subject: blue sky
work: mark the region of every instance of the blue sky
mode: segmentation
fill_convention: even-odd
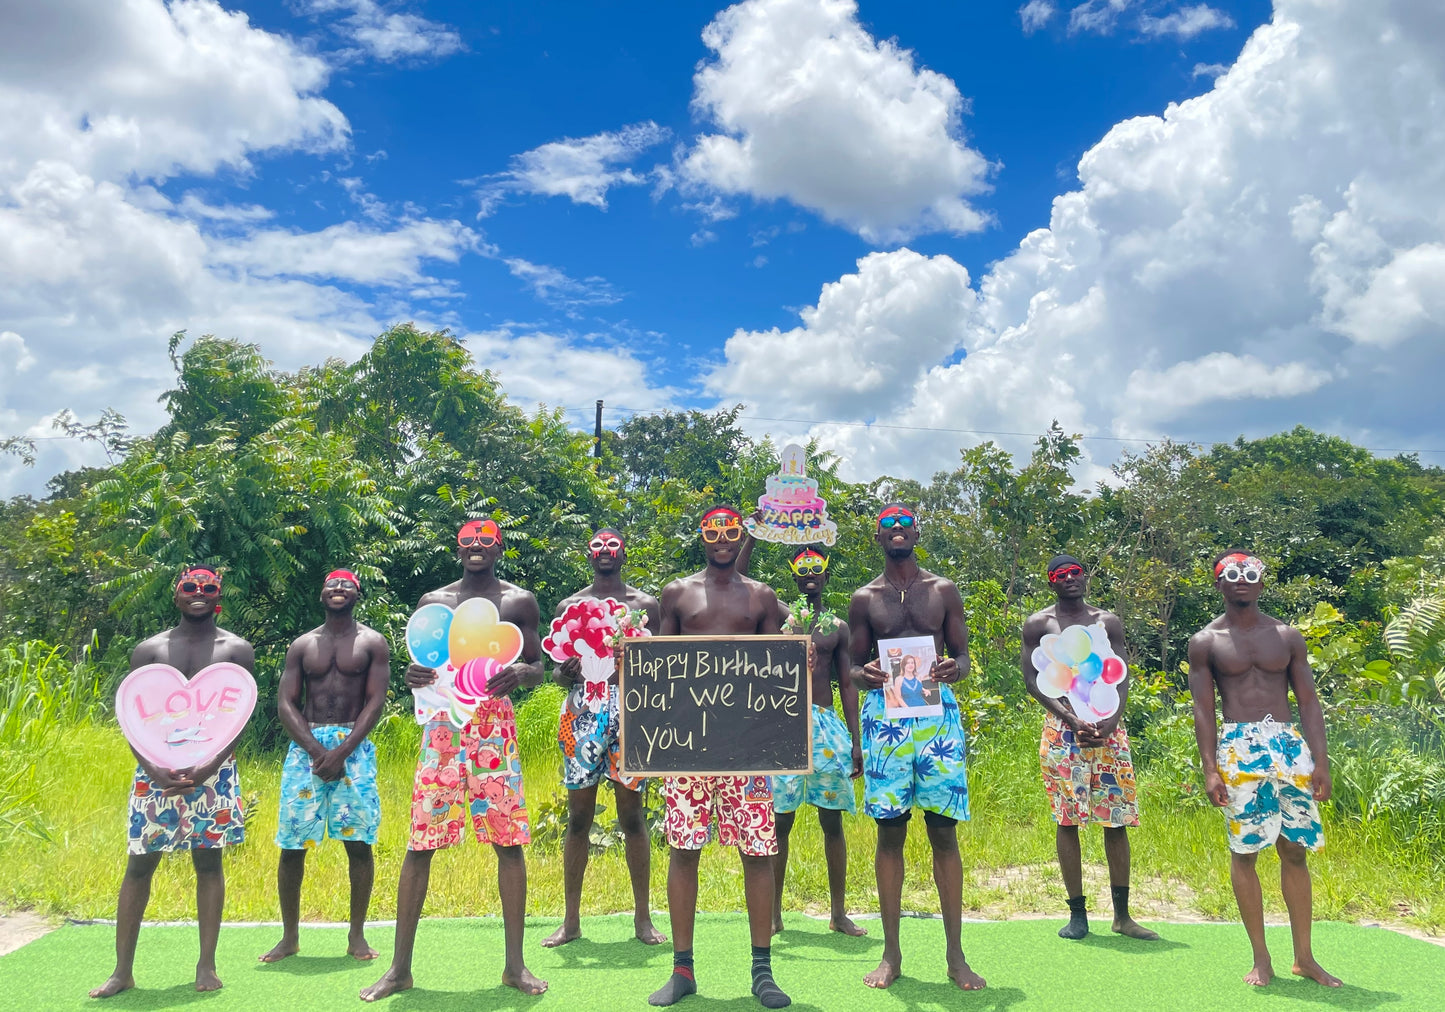
[[[1417,111],[1445,98],[1440,11],[1425,0],[1356,5],[1312,0],[1030,0],[1021,3],[750,0],[731,8],[701,3],[480,4],[381,0],[123,0],[60,0],[12,12],[23,30],[0,44],[0,110],[13,109],[0,168],[0,267],[19,280],[0,296],[0,435],[44,435],[61,407],[88,418],[113,405],[149,432],[168,378],[164,339],[177,328],[254,340],[283,368],[359,352],[382,325],[406,319],[453,329],[522,404],[545,400],[587,415],[596,396],[620,410],[747,403],[754,432],[821,439],[857,478],[946,468],[975,432],[1039,432],[1053,417],[1092,437],[1086,481],[1148,436],[1216,439],[1309,423],[1385,449],[1444,447],[1420,377],[1441,364],[1445,136]],[[34,470],[0,459],[0,494],[32,489],[90,451],[49,439]]]

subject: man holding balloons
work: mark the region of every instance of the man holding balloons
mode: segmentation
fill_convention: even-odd
[[[528,970],[522,957],[527,873],[522,847],[531,841],[510,692],[521,686],[539,684],[542,674],[538,603],[531,592],[498,578],[494,567],[503,554],[503,532],[493,519],[466,522],[457,535],[461,579],[424,595],[407,631],[407,647],[413,658],[405,679],[414,693],[436,684],[450,704],[425,722],[413,793],[411,837],[400,875],[393,963],[380,980],[360,993],[363,1000],[374,1001],[412,986],[411,963],[417,928],[428,888],[431,859],[435,851],[461,842],[468,815],[479,843],[491,843],[496,853],[506,952],[502,983],[534,996],[549,986]]]
[[[1116,615],[1086,603],[1088,578],[1081,563],[1071,555],[1058,555],[1049,562],[1046,573],[1057,602],[1029,617],[1023,626],[1021,665],[1027,689],[1047,712],[1040,748],[1041,767],[1056,826],[1056,849],[1071,916],[1058,935],[1067,939],[1082,939],[1089,932],[1083,888],[1079,827],[1094,822],[1102,824],[1114,908],[1113,931],[1136,939],[1157,940],[1159,935],[1135,922],[1129,914],[1130,849],[1126,828],[1139,825],[1135,780],[1127,732],[1121,722],[1128,684],[1122,624]]]

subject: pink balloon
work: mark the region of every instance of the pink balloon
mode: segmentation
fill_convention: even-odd
[[[1102,682],[1112,685],[1121,682],[1127,672],[1127,668],[1123,661],[1117,657],[1108,657],[1103,661]]]
[[[454,681],[454,691],[459,700],[478,701],[488,696],[487,686],[489,679],[503,669],[503,665],[491,657],[480,657],[464,663],[458,671]]]

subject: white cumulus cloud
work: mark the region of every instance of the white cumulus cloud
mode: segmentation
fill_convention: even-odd
[[[746,0],[722,11],[704,31],[702,40],[714,55],[695,73],[694,109],[718,132],[702,135],[682,157],[678,169],[686,186],[722,195],[747,195],[760,200],[784,199],[813,210],[872,241],[889,242],[926,232],[970,233],[982,229],[989,219],[967,199],[988,189],[989,161],[965,143],[960,122],[966,103],[949,77],[915,65],[914,54],[891,41],[876,41],[859,25],[855,0]]]
[[[441,58],[463,49],[462,39],[455,29],[398,8],[396,4],[385,4],[372,0],[310,0],[309,10],[314,13],[345,12],[345,16],[336,23],[336,30],[365,54],[385,62],[426,57]]]
[[[648,182],[648,173],[639,174],[628,166],[643,152],[665,141],[670,132],[653,122],[648,121],[582,138],[566,138],[548,143],[513,157],[511,168],[488,183],[480,192],[483,212],[487,214],[506,193],[515,192],[549,196],[566,196],[575,203],[589,204],[605,211],[607,191],[613,186],[642,184]]]
[[[1048,226],[1029,234],[978,282],[976,305],[958,288],[920,286],[910,270],[886,274],[868,263],[823,290],[799,329],[735,334],[711,383],[720,400],[745,399],[760,413],[828,419],[788,435],[814,434],[843,455],[853,476],[898,473],[922,476],[955,462],[957,448],[994,431],[1041,432],[1054,417],[1070,430],[1103,435],[1226,438],[1307,423],[1375,446],[1438,447],[1438,379],[1445,362],[1445,119],[1445,9],[1433,0],[1383,0],[1368,4],[1276,0],[1273,19],[1253,33],[1232,65],[1203,95],[1115,125],[1079,162],[1079,188],[1055,197]],[[890,302],[906,302],[917,320],[953,318],[956,345],[922,322],[905,345],[875,323]],[[867,292],[849,304],[832,294],[839,291]],[[1111,444],[1093,443],[1093,452],[1112,456]],[[821,325],[825,305],[840,310]],[[1003,440],[1025,450],[1028,439]]]

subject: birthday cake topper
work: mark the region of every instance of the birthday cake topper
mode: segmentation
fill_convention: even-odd
[[[806,450],[795,444],[789,444],[782,449],[779,472],[767,479],[766,494],[757,501],[761,519],[747,518],[744,522],[750,534],[757,540],[778,543],[834,545],[838,526],[827,518],[825,501],[818,496],[818,484],[806,474]]]

